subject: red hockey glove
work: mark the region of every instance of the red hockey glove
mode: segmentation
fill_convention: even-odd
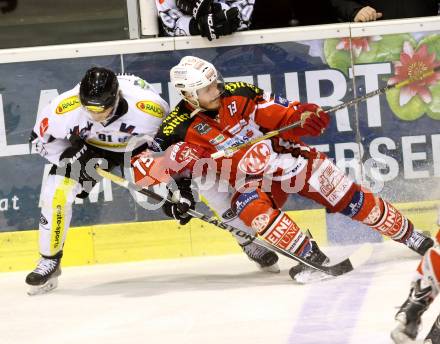
[[[301,126],[309,135],[313,136],[317,136],[321,135],[328,126],[330,122],[330,118],[328,114],[324,111],[317,105],[312,103],[297,104],[296,110],[300,116]]]

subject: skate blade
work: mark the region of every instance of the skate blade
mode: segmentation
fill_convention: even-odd
[[[45,284],[36,286],[30,286],[30,288],[27,293],[30,296],[45,294],[56,288],[58,285],[58,277],[54,277],[54,278],[49,279]]]
[[[395,344],[405,344],[424,343],[422,342],[413,340],[404,333],[404,329],[405,327],[401,322],[397,321],[397,326],[391,333],[391,338]]]
[[[255,264],[258,266],[259,270],[263,272],[274,273],[279,273],[280,271],[280,269],[278,263],[276,263],[274,264],[266,267],[262,267],[258,264]]]

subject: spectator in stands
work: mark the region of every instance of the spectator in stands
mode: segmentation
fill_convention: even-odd
[[[393,19],[432,16],[438,15],[438,0],[382,0],[330,0],[330,1],[336,12],[339,19],[343,21],[364,22],[372,21],[380,19]]]
[[[200,35],[211,40],[224,36],[229,35],[237,31],[241,31],[249,29],[259,29],[289,26],[292,18],[291,0],[272,0],[270,6],[265,6],[265,0],[156,0],[156,4],[164,33],[165,35],[172,36]]]

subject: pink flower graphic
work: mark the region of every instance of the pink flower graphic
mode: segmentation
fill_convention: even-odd
[[[388,80],[388,84],[395,84],[406,80],[410,80],[414,81],[400,89],[400,96],[399,100],[400,106],[407,104],[415,95],[419,95],[423,102],[428,103],[432,102],[432,95],[428,87],[436,83],[440,78],[440,72],[436,72],[428,75],[425,74],[440,64],[436,60],[435,53],[429,54],[428,49],[426,44],[422,44],[415,53],[412,45],[408,42],[404,42],[403,46],[403,50],[400,55],[400,61],[394,62],[395,71],[395,75]]]
[[[350,39],[352,46],[354,55],[357,57],[364,51],[366,52],[370,51],[370,43],[373,42],[381,40],[383,38],[380,36],[371,36],[371,37],[347,38],[342,38],[340,42],[336,45],[336,50],[343,50],[350,51]]]

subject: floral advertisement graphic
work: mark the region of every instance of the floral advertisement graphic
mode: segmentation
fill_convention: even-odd
[[[435,67],[440,67],[440,37],[436,34],[425,36],[418,41],[411,34],[399,34],[395,35],[389,35],[351,38],[329,39],[324,42],[324,56],[329,67],[339,70],[347,75],[353,59],[354,65],[384,62],[392,63],[392,75],[386,81],[389,86],[408,80],[412,81],[401,88],[396,88],[387,92],[386,97],[389,106],[395,116],[402,120],[413,121],[425,115],[435,120],[440,120],[440,72],[432,72]]]

